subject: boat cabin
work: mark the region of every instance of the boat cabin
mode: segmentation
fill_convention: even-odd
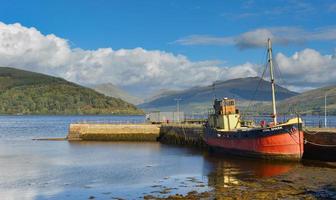
[[[237,110],[236,109],[235,104],[235,100],[233,99],[223,98],[225,99],[219,100],[216,99],[214,103],[214,109],[216,114],[221,115],[225,115],[234,114],[239,111]]]
[[[226,131],[229,131],[235,129],[240,128],[240,121],[239,123],[240,117],[239,112],[235,105],[235,101],[236,100],[227,98],[220,99],[222,100],[215,99],[213,109],[214,107],[214,113],[209,116],[208,123],[209,126],[212,127]]]

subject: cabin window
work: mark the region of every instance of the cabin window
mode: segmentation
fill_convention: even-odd
[[[225,104],[223,105],[228,106],[233,106],[234,105],[234,101],[227,101],[223,103]]]
[[[228,101],[226,104],[226,105],[231,106],[235,105],[234,104],[234,101]]]

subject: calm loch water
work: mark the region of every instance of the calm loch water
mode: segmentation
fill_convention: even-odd
[[[177,193],[182,194],[192,191],[211,191],[217,195],[228,194],[224,189],[234,187],[243,190],[249,187],[257,187],[246,183],[266,180],[270,178],[279,177],[286,182],[295,175],[305,177],[308,172],[310,176],[328,174],[328,178],[318,180],[323,186],[316,188],[318,197],[320,189],[327,184],[333,186],[336,176],[336,170],[330,167],[291,163],[274,163],[215,155],[193,149],[156,143],[114,142],[78,142],[56,141],[42,141],[32,140],[33,138],[50,137],[66,137],[70,122],[87,121],[111,122],[116,121],[143,122],[144,118],[137,116],[125,116],[121,117],[113,116],[0,116],[0,199],[7,199],[108,199],[118,198],[131,199],[141,199],[146,195],[152,195],[162,197]],[[328,194],[335,195],[332,190],[327,189]],[[311,186],[317,187],[316,183]]]

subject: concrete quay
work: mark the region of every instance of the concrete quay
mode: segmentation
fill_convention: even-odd
[[[78,124],[70,124],[68,136],[67,137],[68,141],[159,141],[163,143],[175,144],[182,145],[191,145],[200,147],[205,145],[203,138],[204,132],[202,124],[84,124],[80,123]]]
[[[80,140],[87,141],[156,141],[159,136],[160,132],[160,125],[144,124],[71,124],[69,128],[69,132],[67,138],[70,141],[82,141]]]
[[[67,137],[69,141],[145,141],[156,141],[167,144],[171,144],[189,146],[199,148],[208,148],[204,140],[204,128],[202,124],[177,124],[171,123],[173,124],[71,124],[69,128],[69,133]],[[310,128],[305,130],[305,136],[304,153],[303,158],[311,160],[336,161],[336,129]]]
[[[317,160],[330,161],[335,162],[336,160],[336,128],[309,128],[305,130],[304,140],[305,139],[304,149],[304,153],[303,158],[308,159]]]
[[[199,124],[176,124],[170,125],[166,124],[161,126],[160,131],[160,135],[158,139],[161,143],[192,146],[195,147],[202,148],[206,147],[206,145],[204,139],[204,129],[203,125]]]

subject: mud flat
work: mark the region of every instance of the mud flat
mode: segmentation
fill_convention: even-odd
[[[185,199],[194,200],[198,199],[211,200],[215,199],[219,200],[224,199],[336,199],[336,182],[332,180],[336,180],[336,168],[320,167],[313,165],[301,165],[295,166],[289,171],[285,173],[269,177],[242,177],[232,173],[228,173],[221,168],[217,168],[215,172],[209,175],[209,186],[213,189],[203,192],[198,192],[197,190],[193,190],[184,195],[178,194],[173,194],[167,197],[164,197],[152,195],[147,195],[142,198],[147,199],[168,199],[172,200],[177,199]]]

